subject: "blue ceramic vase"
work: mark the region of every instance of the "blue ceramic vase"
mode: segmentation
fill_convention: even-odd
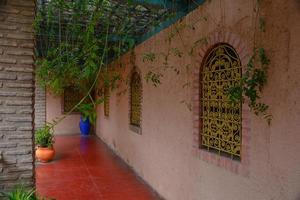
[[[90,124],[89,118],[88,118],[84,121],[81,115],[80,119],[79,128],[80,126],[81,135],[84,136],[88,136],[89,134],[91,125]]]

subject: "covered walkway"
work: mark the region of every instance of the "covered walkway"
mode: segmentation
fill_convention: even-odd
[[[58,136],[55,143],[56,155],[55,160],[47,164],[38,164],[36,168],[36,181],[37,191],[40,195],[54,198],[58,200],[144,200],[159,200],[160,198],[146,185],[142,182],[126,164],[115,155],[96,137],[91,137],[83,138],[79,136]]]

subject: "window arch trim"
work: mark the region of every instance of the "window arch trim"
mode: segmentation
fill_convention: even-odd
[[[130,79],[129,86],[130,84],[129,97],[129,124],[130,130],[139,134],[143,133],[142,132],[142,128],[141,130],[142,124],[142,109],[143,91],[143,87],[141,73],[137,68],[138,67],[134,67],[131,72],[130,75]],[[136,81],[135,86],[135,88],[133,88],[134,81]]]
[[[242,102],[233,105],[229,103],[228,95],[226,90],[234,84],[238,84],[242,77],[242,68],[239,56],[235,49],[230,45],[226,43],[217,43],[207,50],[202,62],[199,78],[199,83],[200,113],[199,118],[200,122],[199,133],[199,147],[213,153],[215,153],[220,156],[226,156],[236,160],[241,160],[242,128]]]
[[[245,177],[249,176],[250,157],[251,125],[251,114],[246,100],[242,106],[242,138],[243,136],[241,151],[241,155],[242,159],[240,161],[236,161],[224,156],[218,156],[218,155],[199,148],[200,132],[200,126],[201,126],[199,118],[200,116],[200,95],[199,91],[200,83],[199,81],[200,77],[200,72],[203,60],[206,54],[215,44],[222,43],[226,43],[230,45],[235,49],[239,56],[242,64],[242,74],[245,69],[250,58],[251,52],[251,46],[248,46],[246,42],[238,35],[234,33],[224,30],[221,31],[217,30],[207,35],[207,43],[199,46],[195,47],[194,52],[194,59],[192,60],[194,67],[195,65],[193,76],[193,85],[192,89],[193,93],[192,103],[193,107],[192,111],[193,113],[193,155],[203,161],[227,170]]]

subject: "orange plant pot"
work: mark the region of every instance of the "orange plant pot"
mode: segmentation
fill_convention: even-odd
[[[53,159],[55,155],[55,150],[53,148],[41,147],[37,147],[36,152],[36,158],[41,162],[48,162],[52,160],[53,160]]]

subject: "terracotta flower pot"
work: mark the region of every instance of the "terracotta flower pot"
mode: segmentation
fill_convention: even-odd
[[[36,158],[41,162],[48,162],[52,160],[53,160],[53,159],[55,155],[55,150],[53,148],[41,147],[37,147],[36,152]]]

